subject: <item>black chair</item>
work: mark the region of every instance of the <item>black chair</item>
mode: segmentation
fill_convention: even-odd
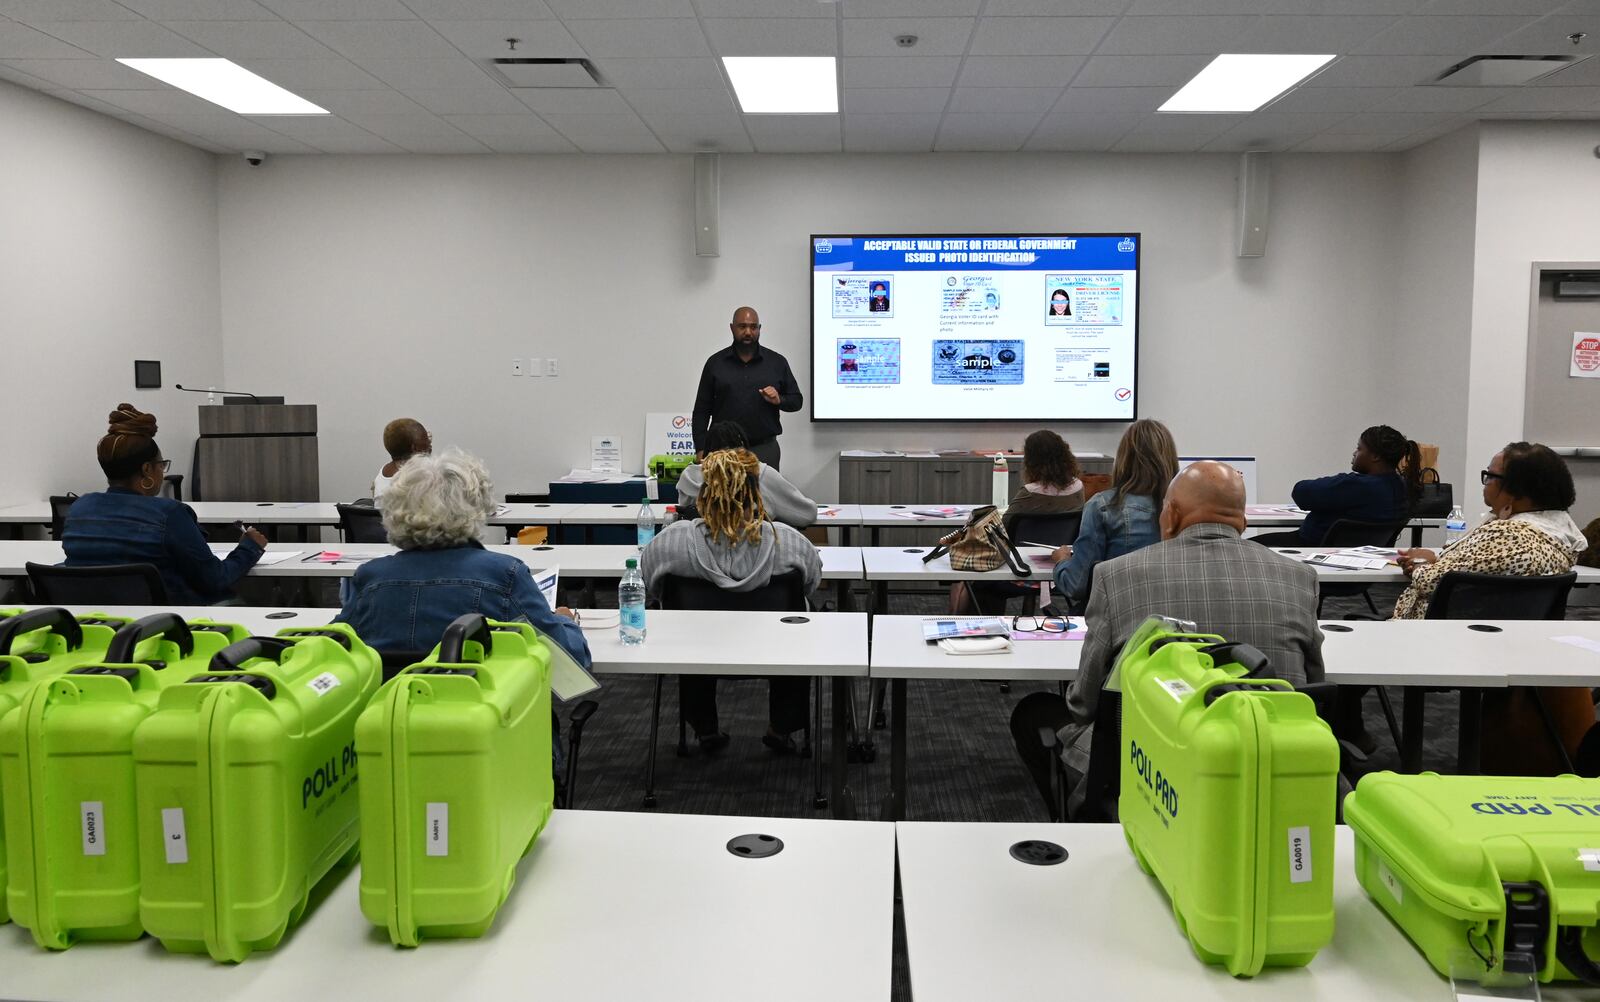
[[[104,605],[159,606],[169,604],[164,584],[155,566],[150,563],[76,567],[48,565],[27,562],[26,570],[37,603],[53,605]]]
[[[49,502],[51,514],[51,538],[57,541],[62,539],[67,511],[74,502],[78,499],[79,495],[70,492],[64,495],[53,495],[49,497]]]
[[[335,505],[339,518],[339,528],[344,542],[365,543],[388,543],[387,533],[382,522],[381,512],[377,507],[341,503]]]
[[[660,604],[661,609],[688,609],[730,611],[770,611],[803,612],[808,610],[803,575],[798,571],[770,578],[768,585],[745,592],[727,591],[708,581],[668,574],[661,579]],[[661,698],[664,676],[658,675],[655,683],[643,804],[652,808],[656,803],[654,788]],[[682,710],[682,680],[680,676],[680,699],[677,752],[680,757],[688,755],[686,725]],[[813,723],[805,728],[802,756],[809,756],[820,762],[812,753],[812,735],[816,725],[816,702],[813,698]],[[820,771],[816,771],[815,803],[825,803],[821,783]],[[810,684],[814,694],[816,680],[812,677]]]
[[[1425,618],[1432,620],[1560,620],[1565,618],[1568,595],[1576,579],[1576,572],[1537,576],[1511,576],[1452,570],[1440,578],[1428,603]],[[1458,755],[1459,770],[1476,769],[1480,754],[1478,743],[1481,732],[1481,691],[1462,687]],[[1407,739],[1402,749],[1402,770],[1415,772],[1420,766],[1421,735],[1426,691],[1424,687],[1408,687],[1405,693],[1403,733]],[[1538,687],[1529,687],[1547,733],[1570,773],[1573,765]]]
[[[164,478],[164,492],[170,491],[170,496],[179,502],[183,502],[183,490],[184,474],[167,474]]]
[[[1010,535],[1014,543],[1020,545],[1025,542],[1048,544],[1057,547],[1075,542],[1081,526],[1082,510],[1056,514],[1029,514],[1019,515],[1013,520]]]
[[[1405,520],[1393,522],[1369,522],[1347,519],[1339,519],[1329,526],[1320,546],[1346,548],[1365,546],[1392,548],[1406,524]],[[1319,588],[1317,615],[1321,618],[1323,601],[1327,597],[1352,597],[1358,595],[1363,598],[1374,616],[1381,616],[1370,596],[1370,585],[1328,583]]]

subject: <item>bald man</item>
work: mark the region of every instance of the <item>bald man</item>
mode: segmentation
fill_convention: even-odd
[[[1173,479],[1159,518],[1163,541],[1096,566],[1086,617],[1087,632],[1077,674],[1064,699],[1052,693],[1033,693],[1017,704],[1011,719],[1013,737],[1047,804],[1053,803],[1050,754],[1039,737],[1043,726],[1057,731],[1069,779],[1068,816],[1085,817],[1082,778],[1087,773],[1094,719],[1102,688],[1124,643],[1147,617],[1162,616],[1194,621],[1202,632],[1253,645],[1268,655],[1273,675],[1298,685],[1322,680],[1321,635],[1316,623],[1317,577],[1312,568],[1241,538],[1246,524],[1243,475],[1224,463],[1208,461],[1193,464]]]
[[[745,431],[749,448],[763,463],[777,470],[782,453],[776,438],[782,433],[780,412],[800,411],[804,398],[784,356],[760,344],[761,321],[754,307],[742,306],[734,312],[730,326],[733,344],[708,358],[703,368],[692,415],[692,431],[697,454],[703,457],[705,433],[713,422],[736,421]]]

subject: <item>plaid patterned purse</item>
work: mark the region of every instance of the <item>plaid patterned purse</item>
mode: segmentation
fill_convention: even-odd
[[[925,564],[948,553],[953,571],[988,572],[1007,566],[1017,578],[1025,578],[1031,576],[1031,569],[1009,538],[1004,528],[999,510],[993,506],[983,506],[973,509],[963,527],[943,537],[922,559]]]

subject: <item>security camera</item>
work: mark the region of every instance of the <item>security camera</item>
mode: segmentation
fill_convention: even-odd
[[[259,167],[264,163],[267,158],[267,153],[260,151],[244,151],[242,155],[245,162],[251,167]]]

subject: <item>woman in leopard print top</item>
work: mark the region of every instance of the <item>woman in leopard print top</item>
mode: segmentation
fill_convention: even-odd
[[[1400,550],[1401,567],[1412,581],[1397,603],[1393,618],[1424,618],[1435,587],[1445,574],[1455,570],[1518,576],[1554,575],[1568,572],[1587,542],[1567,511],[1576,500],[1572,478],[1562,458],[1543,445],[1516,442],[1496,454],[1481,475],[1484,499],[1494,518],[1468,533],[1442,554],[1426,549]]]

